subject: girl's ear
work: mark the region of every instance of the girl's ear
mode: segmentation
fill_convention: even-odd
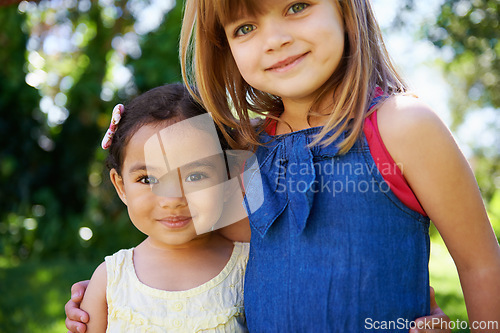
[[[127,203],[125,191],[124,186],[123,179],[114,168],[110,170],[110,179],[113,184],[118,195],[124,204],[127,205]]]

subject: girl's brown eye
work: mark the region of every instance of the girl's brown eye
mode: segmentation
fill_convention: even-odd
[[[159,181],[156,177],[150,176],[146,176],[139,179],[139,180],[141,183],[151,185],[159,183]]]

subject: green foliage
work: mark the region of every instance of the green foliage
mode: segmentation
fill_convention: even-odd
[[[0,185],[2,189],[0,193],[0,253],[22,257],[26,257],[33,247],[34,243],[27,243],[23,239],[33,239],[33,231],[25,229],[23,224],[26,217],[32,217],[32,198],[35,192],[40,189],[41,183],[46,171],[44,167],[49,161],[49,156],[38,144],[39,134],[43,125],[36,117],[36,106],[39,102],[40,97],[36,89],[26,85],[24,78],[25,48],[28,36],[21,31],[23,19],[17,12],[15,7],[10,7],[0,11],[0,20],[3,26],[0,32],[0,62],[4,65],[0,67],[0,140],[2,147],[0,154]]]
[[[473,107],[481,107],[490,106],[500,108],[500,96],[498,92],[500,87],[500,28],[499,24],[500,12],[500,3],[495,0],[476,0],[472,1],[456,0],[446,0],[442,6],[440,14],[435,25],[428,27],[427,37],[438,47],[452,52],[451,61],[442,64],[449,75],[450,83],[454,83],[455,87],[461,94],[454,95],[455,124],[461,123],[467,110]]]
[[[113,191],[104,164],[106,154],[99,145],[108,125],[113,105],[119,102],[125,102],[138,93],[167,82],[180,81],[180,70],[177,53],[181,14],[181,4],[167,14],[159,28],[140,36],[134,31],[136,19],[127,1],[103,2],[88,2],[86,7],[79,2],[67,2],[60,4],[45,0],[37,3],[25,1],[18,6],[0,7],[0,19],[2,26],[0,33],[0,61],[9,65],[0,67],[0,134],[2,145],[0,157],[0,259],[7,259],[13,263],[29,258],[49,258],[54,256],[72,258],[102,258],[118,249],[135,245],[145,238],[130,223],[124,206]],[[130,58],[127,48],[116,49],[116,40],[127,35],[137,36],[141,57],[137,59]],[[116,86],[115,81],[122,79],[115,69],[125,65],[134,74],[131,81],[122,86]],[[80,234],[81,228],[92,230],[93,238],[84,240]],[[52,37],[61,35],[62,39],[56,40]]]
[[[165,83],[178,82],[182,82],[178,51],[178,43],[182,18],[182,6],[178,5],[171,10],[163,23],[157,30],[146,35],[143,39],[141,43],[142,56],[137,59],[129,59],[128,64],[134,69],[134,80],[138,90],[143,92]]]

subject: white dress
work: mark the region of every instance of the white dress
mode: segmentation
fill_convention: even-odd
[[[244,313],[243,290],[245,270],[248,259],[249,244],[235,242],[232,254],[224,269],[215,277],[202,285],[186,291],[168,291],[152,288],[140,282],[136,274],[133,263],[133,248],[119,251],[113,255],[105,258],[107,273],[107,288],[106,295],[108,306],[108,321],[107,332],[212,332],[216,333],[231,332],[248,332]]]

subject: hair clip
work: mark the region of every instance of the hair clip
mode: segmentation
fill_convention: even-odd
[[[115,133],[119,122],[123,113],[124,109],[124,105],[120,104],[117,104],[114,108],[112,114],[110,125],[103,139],[101,144],[102,148],[106,150],[110,147]]]

